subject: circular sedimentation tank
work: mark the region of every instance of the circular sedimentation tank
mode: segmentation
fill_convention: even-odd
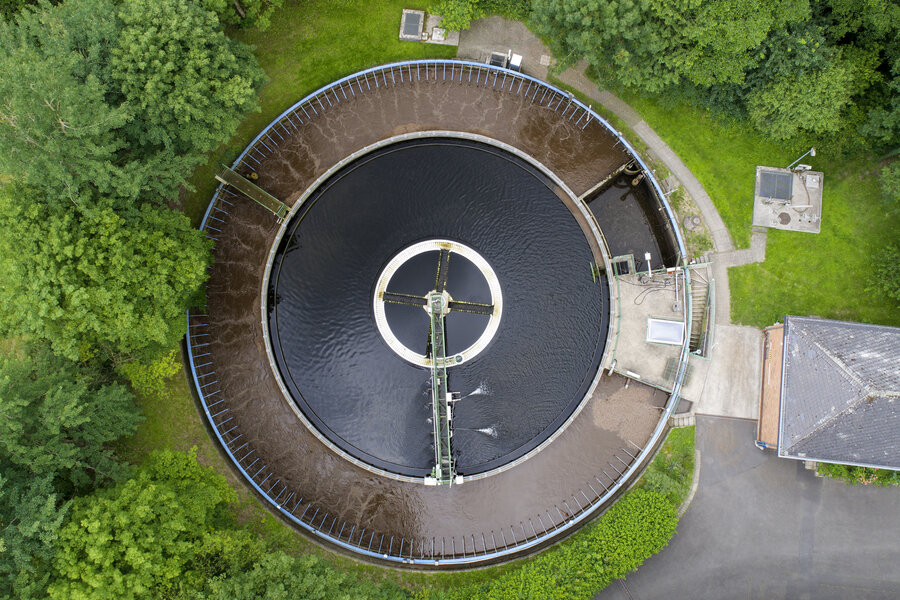
[[[620,202],[668,210],[650,173],[618,134],[587,107],[548,84],[503,69],[457,61],[424,61],[388,65],[346,77],[301,100],[269,125],[223,174],[202,226],[216,244],[205,310],[189,314],[188,348],[195,386],[205,413],[222,448],[244,479],[284,518],[323,542],[370,559],[415,566],[457,567],[515,557],[569,533],[614,499],[642,467],[659,438],[673,403],[667,395],[604,375],[614,342],[615,299],[608,277],[611,256],[650,239],[662,262],[677,263],[682,253],[648,223],[609,221],[613,236],[584,200],[601,189],[622,189]],[[635,168],[647,176],[639,191],[613,180],[619,175],[633,181]]]

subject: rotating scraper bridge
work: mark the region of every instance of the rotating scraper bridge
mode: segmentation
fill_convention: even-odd
[[[642,470],[659,443],[677,403],[686,367],[689,341],[685,338],[668,395],[649,390],[625,424],[609,429],[610,398],[631,398],[604,370],[611,372],[620,305],[609,281],[619,242],[588,204],[630,163],[643,174],[645,213],[661,222],[642,225],[657,230],[659,263],[675,271],[685,266],[685,249],[672,212],[650,170],[622,136],[595,112],[562,90],[524,74],[473,62],[429,60],[389,64],[347,76],[305,97],[278,117],[217,178],[220,182],[200,227],[215,244],[206,311],[189,310],[186,346],[194,386],[203,411],[223,451],[246,482],[284,519],[329,545],[373,560],[397,564],[458,567],[516,557],[568,534],[614,500]],[[273,355],[268,322],[278,298],[273,296],[268,275],[288,239],[284,229],[319,187],[356,160],[390,143],[436,137],[486,142],[545,172],[594,245],[593,258],[583,271],[609,305],[596,372],[585,381],[587,392],[549,436],[505,463],[460,478],[454,456],[453,405],[457,398],[448,387],[448,369],[461,360],[454,352],[447,356],[445,315],[454,311],[488,315],[500,309],[490,303],[451,299],[442,287],[449,253],[441,251],[435,288],[425,295],[382,291],[379,301],[421,307],[429,316],[428,364],[434,444],[433,472],[425,478],[404,475],[354,455],[328,436],[297,405]],[[681,292],[686,330],[690,331],[690,277],[684,277]],[[465,503],[472,514],[454,513],[455,505]]]

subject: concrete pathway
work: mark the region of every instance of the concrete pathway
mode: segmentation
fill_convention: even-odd
[[[459,58],[486,63],[492,52],[506,53],[510,51],[523,56],[522,71],[527,74],[543,80],[547,80],[551,53],[548,47],[522,23],[498,17],[490,17],[473,21],[470,28],[461,32],[458,53]],[[542,65],[542,57],[546,63]]]
[[[751,421],[705,417],[697,417],[697,446],[703,459],[699,487],[669,546],[620,583],[615,582],[595,597],[599,600],[662,600],[673,599],[710,600],[828,600],[832,599],[883,600],[900,598],[900,570],[896,567],[900,554],[900,494],[896,488],[851,486],[842,482],[818,478],[798,461],[777,458],[754,447],[755,423]]]
[[[700,400],[692,409],[697,414],[714,415],[748,419],[758,418],[761,380],[764,337],[759,328],[719,323],[715,328],[713,347],[709,358],[710,363]]]

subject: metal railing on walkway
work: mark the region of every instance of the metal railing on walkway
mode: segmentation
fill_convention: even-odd
[[[192,380],[206,417],[222,449],[249,484],[275,510],[302,529],[332,545],[375,560],[418,565],[461,565],[497,560],[534,549],[572,531],[624,490],[653,453],[667,427],[667,420],[676,407],[687,363],[689,337],[686,335],[672,393],[649,441],[642,447],[629,441],[630,447],[620,449],[593,478],[568,497],[524,520],[491,531],[465,532],[446,538],[409,539],[367,529],[338,516],[282,481],[235,424],[209,349],[215,334],[209,316],[194,310],[187,312],[188,329],[186,343]],[[485,64],[451,60],[424,60],[395,63],[364,70],[336,81],[308,95],[276,118],[251,142],[231,166],[234,171],[244,163],[255,169],[305,123],[338,104],[384,88],[426,83],[479,86],[500,93],[520,95],[522,99],[558,113],[564,119],[583,129],[595,123],[609,131],[634,157],[646,173],[671,223],[675,223],[674,215],[649,168],[621,134],[594,111],[563,90],[527,75]],[[240,197],[222,184],[217,188],[202,220],[201,229],[211,239],[218,243],[232,206]],[[678,226],[673,227],[682,261],[686,260],[686,250]],[[685,314],[691,315],[690,291],[684,286]]]

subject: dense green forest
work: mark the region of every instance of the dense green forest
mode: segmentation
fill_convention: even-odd
[[[161,406],[169,401],[165,379],[180,372],[176,354],[188,307],[199,304],[211,257],[209,241],[193,225],[182,204],[199,172],[203,179],[241,126],[256,117],[267,77],[257,57],[267,53],[265,30],[283,16],[329,25],[317,32],[336,47],[291,57],[313,73],[302,85],[318,85],[358,67],[351,55],[378,62],[421,51],[416,44],[388,52],[338,45],[344,36],[364,38],[372,29],[368,10],[387,14],[383,34],[394,36],[401,2],[287,2],[280,0],[70,0],[60,1],[0,0],[0,445],[0,598],[320,598],[493,597],[586,597],[663,547],[673,533],[693,454],[683,439],[672,440],[675,458],[662,457],[643,487],[570,541],[532,561],[462,580],[414,580],[419,591],[349,573],[316,556],[289,552],[245,525],[233,508],[238,495],[221,475],[198,463],[196,454],[161,449],[128,463],[124,449],[144,420],[135,398]],[[900,1],[896,0],[443,0],[434,6],[457,28],[491,12],[522,19],[552,47],[561,67],[586,59],[598,80],[665,106],[699,106],[791,149],[816,145],[849,161],[867,160],[880,174],[886,215],[900,211]],[[888,240],[870,287],[900,303],[900,240]],[[331,7],[340,5],[341,19],[328,20]],[[290,88],[288,102],[310,90]],[[270,63],[285,69],[281,55]]]

